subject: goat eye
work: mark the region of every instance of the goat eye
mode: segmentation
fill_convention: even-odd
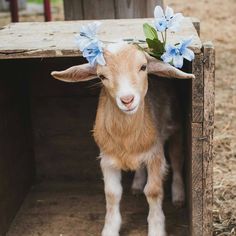
[[[102,80],[108,79],[103,75],[102,74],[97,76]]]
[[[147,67],[147,65],[142,65],[140,69],[140,71],[146,71]]]

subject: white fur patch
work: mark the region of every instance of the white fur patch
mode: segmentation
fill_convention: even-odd
[[[148,223],[148,236],[166,236],[165,227],[165,217],[162,208],[162,201],[161,203],[160,199],[147,199],[149,204],[149,208]]]
[[[104,154],[101,160],[101,166],[103,174],[105,187],[106,201],[106,206],[107,212],[106,210],[105,224],[102,232],[102,236],[119,236],[119,232],[121,224],[120,203],[122,193],[121,178],[121,171],[115,168],[113,168],[107,160],[109,158],[104,158]],[[110,201],[108,197],[110,195],[114,196],[112,201]]]
[[[125,47],[127,46],[127,43],[120,41],[122,42],[112,43],[108,44],[106,48],[108,51],[114,54],[115,54],[120,51]]]

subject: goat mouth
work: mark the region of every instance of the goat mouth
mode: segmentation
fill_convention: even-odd
[[[136,106],[130,109],[124,110],[126,109],[122,109],[122,111],[126,113],[130,113],[134,112],[137,108],[139,106]]]

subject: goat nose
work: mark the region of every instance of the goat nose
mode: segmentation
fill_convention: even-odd
[[[132,95],[126,95],[128,96],[124,96],[120,97],[121,102],[127,107],[130,106],[134,99],[134,96]]]

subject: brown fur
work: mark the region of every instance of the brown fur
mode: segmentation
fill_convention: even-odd
[[[155,129],[154,122],[148,103],[144,100],[140,107],[136,113],[132,115],[126,115],[115,106],[114,107],[113,103],[110,98],[106,95],[106,91],[102,90],[100,97],[95,125],[94,128],[94,136],[95,140],[100,148],[102,152],[114,159],[118,165],[117,167],[123,169],[129,169],[134,170],[138,168],[141,163],[137,158],[137,155],[140,153],[146,152],[155,144],[157,135],[157,130]]]

